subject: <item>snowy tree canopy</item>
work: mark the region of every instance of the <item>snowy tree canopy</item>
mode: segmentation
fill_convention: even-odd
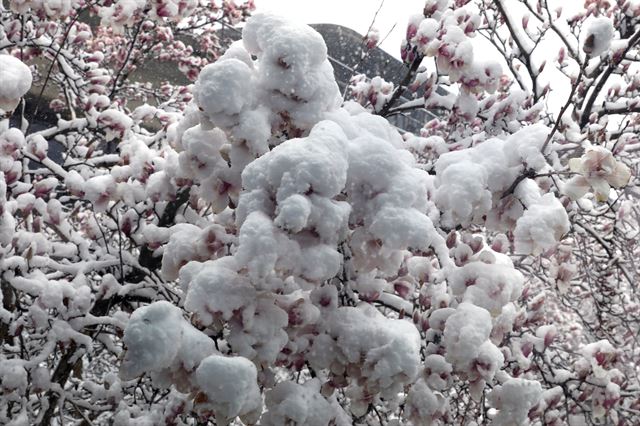
[[[0,4],[0,423],[14,426],[31,424],[196,425],[395,425],[466,424],[527,425],[639,424],[640,420],[640,308],[637,285],[640,278],[638,155],[640,151],[640,2],[586,1],[577,13],[545,0],[427,0],[423,10],[410,17],[401,51],[406,76],[390,83],[377,76],[353,75],[346,94],[339,91],[324,39],[314,29],[283,17],[253,12],[253,2],[179,1],[8,1]],[[419,108],[437,112],[415,135],[394,127],[387,119]],[[151,68],[176,71],[175,81],[155,81],[148,76]],[[364,50],[376,48],[381,34],[373,27],[361,42]],[[231,43],[223,33],[241,22],[241,38]]]

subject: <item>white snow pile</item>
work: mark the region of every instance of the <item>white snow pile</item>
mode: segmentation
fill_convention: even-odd
[[[493,138],[472,147],[444,154],[440,156],[435,165],[437,180],[436,204],[443,211],[442,222],[446,227],[466,226],[472,223],[483,223],[486,217],[500,201],[503,194],[515,180],[525,167],[539,171],[545,167],[546,161],[540,151],[550,129],[541,124],[524,128],[504,140]]]
[[[342,262],[336,245],[345,238],[349,222],[354,231],[350,240],[355,260],[362,271],[397,269],[402,259],[402,251],[408,247],[425,248],[431,244],[434,235],[432,222],[423,212],[427,210],[427,174],[413,167],[413,160],[407,152],[397,148],[385,137],[394,130],[363,110],[354,107],[350,113],[343,109],[331,114],[332,120],[319,123],[306,138],[294,139],[285,142],[247,166],[242,176],[244,191],[241,195],[237,211],[237,220],[240,227],[240,245],[237,254],[238,261],[247,265],[254,281],[264,280],[274,269],[282,274],[291,273],[311,282],[321,282],[335,275]]]
[[[212,224],[205,228],[201,228],[195,225],[185,223],[181,223],[171,227],[169,232],[170,236],[164,250],[162,261],[162,273],[165,278],[171,280],[178,278],[178,273],[180,269],[189,262],[196,260],[204,261],[212,257],[223,255],[227,253],[226,245],[233,241],[233,237],[227,233],[222,225]],[[147,233],[148,238],[154,239],[155,235],[151,232]]]
[[[539,253],[554,246],[569,229],[569,221],[565,210],[553,194],[541,195],[539,187],[532,179],[526,178],[509,194],[505,193],[524,170],[543,171],[548,167],[544,157],[540,151],[549,131],[545,125],[539,124],[524,128],[503,140],[494,138],[467,149],[447,153],[439,157],[435,166],[437,175],[435,201],[442,211],[441,224],[450,228],[460,225],[466,226],[472,223],[480,223],[499,231],[511,230],[515,225],[516,249],[521,254]]]
[[[275,304],[274,295],[269,292],[257,292],[246,276],[238,273],[240,269],[234,257],[230,256],[202,263],[192,261],[180,271],[181,284],[186,292],[185,309],[194,314],[193,320],[202,326],[220,327],[221,321],[228,321],[229,329],[227,340],[237,354],[257,362],[273,363],[288,340],[287,333],[283,330],[288,324],[289,318],[287,312]]]
[[[308,26],[296,24],[286,19],[270,15],[258,14],[250,18],[243,30],[243,43],[249,53],[257,56],[258,82],[263,98],[275,113],[288,111],[293,122],[299,128],[307,128],[319,120],[323,112],[335,108],[341,101],[331,66],[327,59],[327,48],[320,34]]]
[[[161,301],[138,309],[132,314],[125,330],[123,340],[126,350],[120,369],[120,375],[123,380],[130,380],[144,373],[149,373],[152,379],[159,386],[167,387],[174,383],[184,390],[189,389],[193,384],[191,374],[204,358],[216,352],[214,344],[210,338],[193,327],[182,316],[182,310],[168,302]]]
[[[434,392],[430,386],[421,378],[412,385],[407,395],[404,416],[407,419],[414,425],[429,424],[445,424],[450,423],[445,416],[448,414],[449,402],[447,398],[439,392]]]
[[[522,217],[518,220],[514,231],[515,245],[515,251],[519,254],[538,254],[555,246],[562,236],[569,232],[570,224],[566,211],[560,201],[553,194],[549,193],[538,198],[533,204],[529,205]]]
[[[120,369],[120,377],[124,380],[130,380],[144,373],[148,373],[156,386],[169,388],[173,383],[181,393],[197,392],[196,401],[197,409],[202,413],[214,415],[220,422],[227,422],[238,416],[253,423],[260,417],[262,405],[262,400],[257,381],[257,371],[255,365],[244,357],[228,357],[218,354],[212,339],[189,324],[182,316],[182,310],[168,302],[160,301],[136,310],[132,315],[126,327],[123,340],[126,350]]]
[[[245,139],[255,153],[264,153],[272,125],[286,124],[298,129],[308,129],[320,120],[324,112],[336,108],[341,102],[338,88],[333,76],[333,70],[327,58],[327,50],[321,35],[308,26],[296,24],[286,19],[266,14],[256,14],[249,19],[243,30],[242,46],[236,42],[218,61],[203,68],[194,89],[194,98],[201,112],[203,122],[214,124],[228,131],[238,139]],[[257,60],[253,61],[251,55],[257,56]]]
[[[460,297],[462,301],[471,303],[487,310],[494,316],[499,315],[505,305],[516,300],[521,295],[524,278],[520,272],[515,269],[511,265],[491,264],[475,261],[454,270],[448,277],[448,281],[453,294]]]
[[[491,383],[495,374],[504,362],[503,354],[489,339],[492,328],[491,314],[485,309],[466,302],[460,304],[452,315],[446,320],[443,336],[443,341],[446,352],[445,357],[447,362],[451,363],[455,371],[465,376],[472,382],[483,380]]]
[[[242,357],[227,357],[213,354],[202,361],[195,372],[196,381],[202,393],[196,400],[201,411],[212,411],[219,423],[225,424],[239,416],[245,423],[254,424],[260,416],[262,409],[262,402],[261,393],[257,383],[257,369],[252,362]]]
[[[313,29],[271,15],[257,14],[249,19],[243,30],[243,40],[235,43],[215,62],[204,67],[193,88],[194,104],[186,110],[184,120],[169,127],[169,140],[179,155],[179,162],[170,164],[167,170],[168,175],[178,181],[190,180],[197,184],[199,194],[204,200],[213,203],[214,212],[222,211],[231,201],[236,205],[242,188],[241,173],[252,160],[268,152],[271,147],[279,144],[282,139],[305,134],[324,117],[325,113],[339,108],[341,99],[322,37]]]
[[[16,396],[24,393],[28,386],[28,374],[24,365],[25,361],[20,359],[4,359],[4,355],[0,361],[0,388],[4,394],[8,394],[15,393]]]
[[[588,55],[592,57],[596,57],[608,50],[611,45],[612,40],[614,36],[614,29],[612,20],[604,16],[593,18],[587,25],[587,27],[583,37],[583,51]]]
[[[266,394],[265,403],[267,410],[260,419],[260,425],[265,426],[276,426],[288,424],[315,426],[326,426],[335,422],[336,413],[334,408],[320,393],[321,382],[317,379],[312,379],[307,381],[302,385],[289,381],[280,382]]]
[[[380,392],[383,398],[393,400],[405,385],[413,382],[417,375],[420,367],[420,334],[411,322],[386,318],[376,309],[368,304],[357,307],[343,307],[333,312],[326,324],[326,336],[316,339],[308,354],[308,360],[313,367],[318,369],[329,368],[337,375],[348,370],[350,376],[359,378],[372,393]]]
[[[0,86],[0,110],[7,112],[13,111],[18,105],[22,97],[27,93],[31,86],[32,82],[32,75],[29,67],[20,60],[10,55],[0,54],[0,82],[2,82]]]
[[[529,410],[536,405],[542,396],[542,388],[540,382],[517,378],[511,378],[501,385],[496,386],[488,395],[493,407],[499,410],[492,423],[497,426],[503,426],[519,424],[527,424]]]

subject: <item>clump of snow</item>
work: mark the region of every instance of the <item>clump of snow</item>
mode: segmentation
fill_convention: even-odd
[[[465,225],[483,222],[485,217],[499,204],[503,194],[515,180],[525,167],[537,170],[544,169],[546,162],[540,150],[546,139],[549,130],[546,126],[538,124],[524,128],[510,136],[505,140],[494,138],[470,148],[443,154],[436,162],[437,185],[436,202],[443,212],[442,220],[444,225],[453,227],[459,224]]]
[[[110,141],[117,138],[122,139],[126,136],[133,126],[133,120],[125,113],[116,109],[108,109],[103,111],[98,115],[97,120],[100,126],[104,129],[106,134],[105,137],[107,141]]]
[[[520,254],[538,254],[545,250],[554,247],[563,235],[569,232],[570,226],[569,220],[565,208],[553,194],[549,193],[541,197],[533,204],[529,206],[522,217],[518,220],[514,231],[515,245],[515,251]]]
[[[172,226],[169,231],[170,236],[167,245],[165,246],[162,261],[162,274],[166,279],[173,280],[178,278],[179,269],[189,262],[196,260],[205,261],[214,257],[226,254],[227,250],[227,244],[231,242],[233,238],[227,234],[225,230],[222,226],[215,224],[203,229],[195,225],[185,223]]]
[[[270,391],[266,394],[265,403],[267,410],[261,418],[261,426],[277,426],[291,423],[300,425],[319,426],[326,426],[335,421],[336,413],[331,404],[320,393],[321,382],[317,379],[307,380],[303,385],[288,381],[280,382]]]
[[[342,307],[335,311],[327,321],[327,333],[332,340],[319,339],[314,343],[308,358],[311,364],[321,368],[327,368],[326,362],[332,359],[358,375],[367,383],[367,388],[381,393],[384,398],[394,399],[402,386],[412,382],[418,373],[420,362],[420,337],[418,331],[412,323],[406,321],[387,318],[369,304],[356,307]]]
[[[18,359],[3,359],[0,359],[0,389],[2,389],[3,393],[8,394],[14,392],[17,394],[24,394],[28,385],[28,373],[24,366],[24,360]]]
[[[443,336],[443,343],[446,351],[445,356],[447,362],[451,363],[455,370],[468,376],[470,380],[482,379],[486,381],[492,381],[497,370],[503,365],[504,357],[500,351],[489,339],[492,328],[492,321],[490,313],[485,309],[466,302],[458,305],[454,314],[446,320]]]
[[[243,61],[233,58],[218,61],[203,68],[194,87],[194,100],[205,116],[213,122],[224,124],[226,117],[240,114],[244,109],[253,107],[256,100],[254,76],[254,70]]]
[[[605,378],[609,369],[611,361],[615,359],[617,355],[616,349],[612,346],[610,342],[606,340],[599,340],[601,341],[594,342],[587,345],[582,348],[581,353],[586,361],[587,361],[595,377],[599,379]]]
[[[445,424],[450,422],[448,415],[449,406],[448,405],[448,400],[444,395],[439,392],[434,392],[430,387],[423,379],[419,379],[411,387],[408,393],[404,413],[404,417],[415,425],[422,424],[437,424],[441,422]]]
[[[243,30],[243,42],[248,52],[258,57],[259,74],[258,79],[264,98],[271,107],[274,112],[288,111],[295,126],[299,128],[308,128],[320,119],[322,112],[335,108],[341,103],[338,89],[333,76],[333,70],[327,59],[327,48],[320,34],[306,25],[300,25],[276,16],[264,14],[256,14],[249,19]]]
[[[211,355],[202,361],[195,372],[196,380],[202,396],[197,399],[199,411],[212,411],[218,422],[224,424],[239,416],[249,423],[254,423],[259,417],[261,413],[262,403],[261,393],[257,381],[257,371],[255,365],[247,359],[242,357],[228,357],[217,355]]]
[[[94,176],[83,183],[82,188],[82,192],[87,200],[91,202],[97,211],[105,211],[116,192],[116,183],[113,177],[109,174]],[[73,177],[71,183],[72,185],[76,182]]]
[[[125,380],[130,380],[144,373],[150,373],[156,385],[168,387],[173,383],[183,390],[191,389],[194,385],[192,373],[204,358],[216,352],[214,343],[210,338],[190,325],[182,316],[182,310],[168,302],[162,301],[138,309],[132,314],[124,333],[123,342],[126,347],[126,352],[120,368],[120,377]]]
[[[593,18],[588,24],[584,35],[583,50],[586,54],[592,57],[600,56],[604,52],[609,49],[614,35],[614,30],[613,23],[610,18],[603,16],[595,18]]]
[[[517,300],[521,293],[524,280],[522,274],[510,265],[490,264],[474,261],[454,270],[448,277],[449,283],[453,294],[462,298],[462,301],[471,303],[487,310],[495,317],[502,312],[502,308],[510,302]]]
[[[501,385],[496,386],[489,395],[492,406],[499,410],[493,421],[494,425],[502,426],[520,424],[527,424],[529,410],[537,404],[542,395],[542,388],[539,382],[518,378],[511,378]]]
[[[2,84],[0,87],[0,109],[9,112],[14,110],[19,103],[21,98],[26,94],[31,87],[32,81],[32,75],[29,67],[20,60],[10,55],[0,54],[0,80]]]
[[[197,321],[202,325],[207,326],[213,323],[214,319],[219,318],[229,321],[235,313],[247,309],[253,309],[256,297],[256,291],[243,277],[220,261],[212,261],[201,264],[193,262],[181,270],[181,285],[188,288],[185,306],[187,310],[197,315]]]

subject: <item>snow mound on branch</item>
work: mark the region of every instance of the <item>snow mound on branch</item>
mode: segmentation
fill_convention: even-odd
[[[614,30],[613,23],[610,18],[602,16],[597,18],[592,19],[588,25],[584,36],[583,47],[583,51],[592,57],[597,57],[609,49],[614,35]]]
[[[504,384],[496,386],[489,395],[493,407],[499,410],[492,424],[499,426],[513,425],[518,424],[526,424],[529,410],[538,403],[542,395],[542,388],[539,382],[523,379],[513,378],[506,381]]]
[[[259,71],[258,80],[265,99],[275,112],[286,111],[290,112],[292,120],[298,128],[306,128],[318,121],[324,111],[335,109],[341,102],[339,91],[334,79],[333,70],[327,59],[327,49],[321,35],[310,27],[298,24],[286,19],[266,14],[256,14],[248,20],[243,30],[243,42],[248,52],[257,56]]]
[[[199,387],[202,391],[202,396],[196,399],[200,404],[200,410],[212,410],[219,423],[226,424],[226,421],[231,420],[238,416],[245,416],[256,421],[260,414],[262,405],[261,393],[257,383],[257,371],[255,365],[247,359],[242,357],[228,357],[217,355],[213,355],[204,359],[200,364],[195,373],[196,379]]]
[[[424,424],[438,424],[438,419],[446,423],[443,418],[448,413],[448,399],[438,392],[434,392],[426,382],[421,378],[414,383],[408,393],[406,403],[404,417],[415,425]]]
[[[525,171],[543,171],[548,165],[541,151],[550,129],[540,123],[522,129],[504,140],[494,138],[472,147],[442,155],[435,164],[437,178],[435,198],[436,203],[442,210],[441,223],[449,229],[459,225],[466,226],[472,223],[482,223],[494,230],[514,230],[516,251],[523,254],[538,253],[554,246],[569,229],[568,215],[558,199],[551,193],[541,196],[539,188],[531,178],[522,179],[516,187],[511,187]]]
[[[203,68],[194,87],[194,99],[206,117],[210,118],[214,122],[224,122],[226,116],[238,114],[247,108],[253,107],[255,101],[254,76],[253,71],[246,63],[234,58],[218,61]]]
[[[198,322],[202,325],[207,326],[211,324],[216,317],[229,321],[235,312],[244,309],[250,309],[254,304],[256,297],[256,291],[246,280],[235,271],[225,266],[223,262],[217,261],[212,261],[201,264],[193,262],[183,269],[180,274],[182,286],[189,286],[185,303],[185,309],[196,314]],[[195,275],[191,270],[197,268]]]
[[[239,44],[234,44],[228,53],[212,64],[207,65],[200,74],[194,88],[194,101],[199,106],[203,120],[208,125],[214,125],[229,131],[237,138],[246,140],[254,153],[261,154],[267,151],[266,140],[270,135],[271,126],[292,127],[297,132],[309,129],[320,120],[325,112],[337,109],[342,100],[327,55],[327,48],[320,34],[308,26],[267,14],[256,14],[249,19],[243,30],[243,47]],[[250,55],[254,55],[258,58],[253,62]]]
[[[487,310],[494,316],[499,315],[505,305],[516,300],[521,295],[524,278],[521,273],[510,265],[490,264],[477,261],[468,263],[462,267],[455,269],[449,276],[449,284],[454,295],[462,296],[462,300],[483,308]]]
[[[467,226],[471,223],[481,223],[500,200],[503,194],[515,180],[525,167],[538,171],[545,167],[546,162],[540,150],[546,139],[549,130],[545,125],[537,124],[522,129],[504,140],[493,138],[470,148],[452,152],[440,156],[435,165],[437,178],[436,204],[443,210],[442,221],[445,226],[452,227],[459,225]]]
[[[227,250],[226,245],[230,243],[234,238],[226,233],[225,229],[221,225],[213,224],[203,229],[195,225],[185,223],[181,223],[171,227],[169,231],[170,235],[168,243],[165,247],[162,260],[162,273],[165,278],[171,280],[178,278],[180,268],[189,262],[195,260],[204,261],[214,257],[226,254]],[[154,238],[153,232],[150,232],[149,238]]]
[[[182,310],[168,302],[162,301],[137,309],[131,316],[124,333],[123,342],[126,347],[126,352],[120,368],[120,377],[124,380],[130,380],[144,373],[149,373],[157,386],[169,387],[172,382],[182,389],[189,389],[192,384],[190,374],[204,358],[216,352],[213,341],[207,336],[194,328],[182,316]]]
[[[16,394],[21,394],[25,392],[29,383],[27,371],[24,366],[24,361],[20,359],[2,359],[0,362],[0,376],[2,379],[0,382],[0,389],[2,389],[4,393],[16,392]]]
[[[27,93],[31,86],[32,82],[32,75],[29,67],[20,60],[10,55],[0,55],[0,82],[3,82],[0,86],[0,109],[7,111],[13,111],[17,106],[23,96]]]
[[[387,398],[392,398],[404,385],[412,382],[418,373],[420,365],[420,335],[414,325],[407,321],[386,318],[376,309],[370,305],[363,305],[356,307],[342,307],[335,311],[327,321],[327,333],[332,340],[320,339],[315,342],[309,355],[310,364],[317,363],[319,368],[327,368],[326,362],[334,361],[358,371],[363,380],[367,380],[367,388],[379,390]]]
[[[538,254],[545,250],[553,247],[565,233],[569,232],[570,225],[566,211],[560,201],[553,194],[549,193],[541,197],[531,205],[527,209],[524,214],[517,222],[514,232],[516,252],[520,254]]]
[[[308,137],[288,140],[248,165],[241,176],[243,189],[236,212],[236,218],[240,231],[240,245],[237,251],[237,260],[247,267],[254,283],[266,280],[274,270],[282,275],[288,272],[312,282],[321,282],[336,275],[340,266],[342,257],[335,246],[347,236],[350,222],[355,230],[351,241],[354,254],[362,270],[391,270],[400,264],[402,251],[409,247],[425,249],[433,242],[434,230],[431,220],[424,213],[428,208],[427,190],[429,183],[426,173],[416,168],[411,155],[383,138],[389,130],[373,117],[354,109],[351,114],[345,109],[328,114],[329,119],[315,125]]]
[[[333,407],[320,393],[320,380],[312,379],[302,385],[289,381],[278,383],[275,388],[267,393],[265,402],[268,411],[261,417],[261,426],[277,426],[287,424],[293,424],[313,426],[326,426],[335,420],[336,414]]]
[[[471,379],[482,379],[488,381],[492,380],[497,370],[502,366],[504,358],[500,350],[488,340],[492,329],[492,322],[490,313],[485,309],[465,302],[460,304],[453,315],[449,316],[445,324],[443,336],[443,341],[446,353],[444,358],[453,365],[455,371],[464,373]]]

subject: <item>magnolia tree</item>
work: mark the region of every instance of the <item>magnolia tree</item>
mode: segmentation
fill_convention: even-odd
[[[242,38],[220,56],[219,28],[243,20],[254,5],[197,1],[3,1],[0,26],[0,170],[0,268],[2,307],[0,311],[0,424],[258,424],[262,425],[439,424],[637,424],[640,420],[638,258],[640,115],[640,6],[632,2],[587,1],[578,11],[564,12],[545,1],[427,0],[423,12],[410,18],[402,51],[407,75],[399,83],[354,76],[347,101],[340,96],[322,37],[311,28],[278,17],[256,14],[242,27]],[[400,133],[385,118],[420,108],[441,111],[418,135]],[[133,78],[148,63],[178,68],[196,83],[185,87]],[[59,117],[42,131],[33,128],[47,102]],[[494,53],[477,58],[480,39],[491,45]],[[198,50],[179,40],[179,34],[192,35]],[[362,45],[376,46],[376,31]]]

